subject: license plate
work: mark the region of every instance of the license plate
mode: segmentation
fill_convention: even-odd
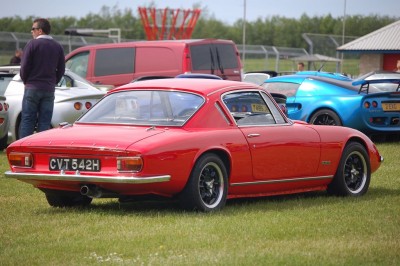
[[[383,110],[388,112],[393,111],[400,111],[400,103],[382,103],[382,106]]]
[[[267,113],[269,112],[268,108],[264,105],[260,104],[251,104],[252,112]]]
[[[50,158],[49,163],[49,170],[56,171],[64,170],[67,171],[77,171],[77,170],[81,171],[98,172],[101,170],[100,161],[99,159],[74,158]]]

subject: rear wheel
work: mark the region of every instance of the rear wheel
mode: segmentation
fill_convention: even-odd
[[[46,196],[46,198],[50,206],[55,207],[74,207],[85,206],[89,205],[92,201],[92,198],[82,195],[78,192],[62,191],[54,190],[42,189]]]
[[[322,109],[313,114],[310,120],[310,124],[321,125],[341,126],[342,126],[342,123],[339,117],[334,111],[327,109]]]
[[[334,178],[332,182],[328,187],[328,192],[335,195],[342,196],[360,196],[366,193],[368,189],[370,181],[371,173],[370,166],[370,162],[368,154],[365,148],[359,143],[354,142],[350,142],[345,148],[342,155],[337,171]]]
[[[193,169],[187,184],[180,196],[180,202],[183,207],[188,210],[197,210],[207,212],[214,211],[222,209],[225,204],[227,196],[227,173],[225,165],[217,155],[213,154],[205,154],[197,161]]]

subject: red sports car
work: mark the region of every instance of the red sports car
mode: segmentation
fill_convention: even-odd
[[[111,91],[84,115],[73,124],[62,123],[59,127],[18,140],[6,149],[11,170],[5,173],[6,177],[18,179],[31,184],[45,193],[48,203],[55,207],[66,207],[90,204],[93,198],[104,197],[114,197],[123,200],[130,200],[142,195],[178,198],[183,208],[208,212],[221,209],[229,198],[261,196],[327,190],[330,194],[348,196],[360,196],[367,192],[371,176],[379,167],[383,160],[374,144],[362,133],[352,128],[310,125],[304,122],[289,120],[268,92],[254,84],[231,81],[206,79],[186,79],[173,78],[138,82],[125,85]]]

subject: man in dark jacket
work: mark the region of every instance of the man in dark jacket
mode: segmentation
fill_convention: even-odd
[[[51,26],[47,19],[40,18],[33,21],[33,25],[31,30],[33,38],[24,48],[21,64],[20,74],[25,86],[24,95],[22,105],[22,115],[19,134],[20,138],[34,134],[36,122],[37,124],[37,132],[43,131],[50,128],[54,105],[54,100],[55,86],[61,79],[65,71],[65,60],[63,47],[50,36]]]
[[[22,54],[22,50],[21,49],[17,49],[15,52],[15,54],[10,60],[10,65],[20,65],[21,61]]]

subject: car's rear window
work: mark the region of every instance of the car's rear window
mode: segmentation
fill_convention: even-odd
[[[77,122],[92,123],[127,124],[135,125],[164,126],[181,126],[199,109],[204,102],[203,97],[194,94],[177,91],[169,91],[153,90],[149,89],[145,90],[126,91],[113,93],[105,97],[82,117]]]
[[[230,44],[203,44],[201,45],[194,45],[190,46],[190,49],[192,61],[192,66],[193,70],[205,70],[218,69],[221,67],[224,69],[233,69],[238,68],[238,61],[236,52],[234,46]]]
[[[301,84],[296,83],[286,82],[268,82],[261,85],[269,92],[272,93],[277,93],[282,94],[288,97],[294,96],[296,93],[300,85]]]

